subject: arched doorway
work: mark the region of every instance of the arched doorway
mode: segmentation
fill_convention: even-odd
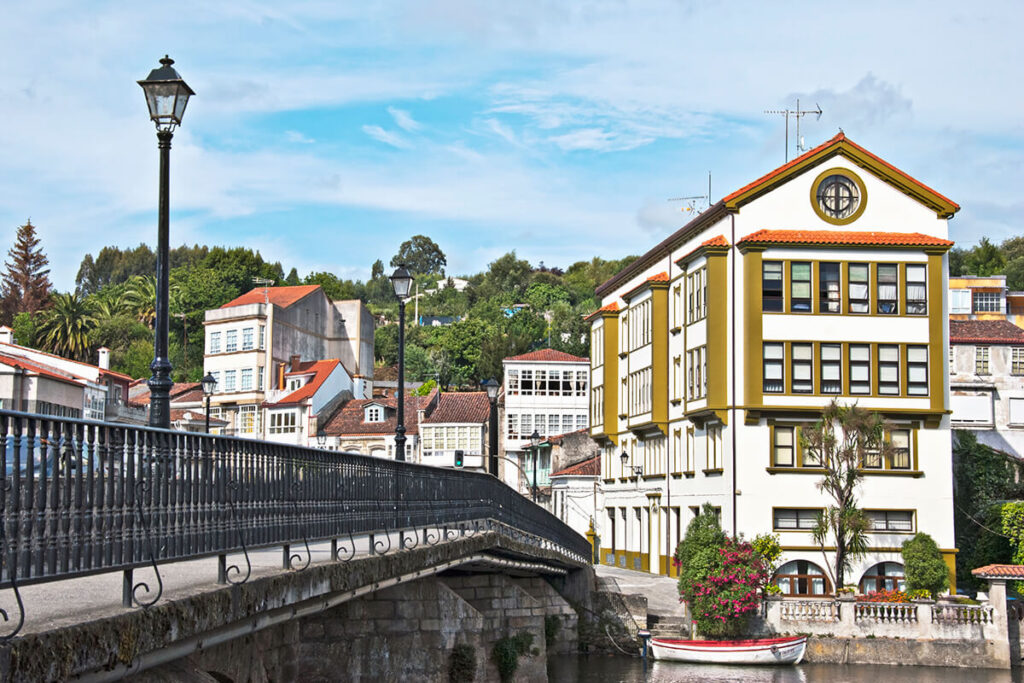
[[[782,595],[791,596],[818,596],[831,594],[831,584],[824,572],[819,566],[812,562],[804,560],[795,560],[783,564],[776,572],[774,582],[782,590]]]

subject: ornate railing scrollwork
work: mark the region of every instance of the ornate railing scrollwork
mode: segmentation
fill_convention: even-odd
[[[233,564],[226,567],[225,572],[225,577],[228,583],[235,585],[240,585],[245,583],[251,576],[251,563],[244,537],[244,530],[238,520],[236,505],[235,501],[240,486],[238,482],[232,479],[228,482],[227,486],[229,491],[227,498],[227,502],[229,506],[232,523],[236,533],[239,545],[241,546],[247,568],[244,576],[240,579],[233,579],[231,575],[233,571],[237,576],[241,576],[242,572],[237,564]]]
[[[0,634],[0,643],[6,643],[16,636],[24,625],[25,617],[24,605],[17,582],[17,565],[8,561],[9,556],[6,533],[6,509],[0,505],[0,574],[5,568],[17,603],[18,615],[17,622],[13,630],[8,633]],[[10,615],[6,609],[0,608],[0,615],[4,622],[11,622]],[[11,488],[11,482],[5,479],[3,483],[4,499]]]
[[[150,491],[150,485],[146,479],[140,479],[135,485],[135,500],[138,517],[143,529],[149,561],[155,574],[157,585],[156,591],[152,590],[147,582],[141,581],[133,585],[131,591],[132,602],[142,608],[147,609],[157,603],[162,595],[163,586],[154,548],[149,521],[144,513],[143,500]],[[153,598],[149,600],[140,599],[138,594],[141,589],[146,594],[155,594]]]

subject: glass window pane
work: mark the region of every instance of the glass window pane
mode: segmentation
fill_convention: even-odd
[[[770,363],[765,366],[765,377],[769,379],[782,379],[782,365],[775,363]]]
[[[793,357],[797,360],[810,360],[812,357],[812,346],[804,344],[793,344]]]
[[[878,279],[880,283],[893,283],[897,282],[897,274],[898,270],[896,265],[878,265]]]
[[[811,298],[811,288],[809,282],[792,282],[792,296],[795,298]]]
[[[897,382],[898,374],[897,368],[890,366],[881,366],[879,372],[881,382]]]
[[[883,362],[895,362],[899,360],[899,351],[898,347],[890,346],[881,346],[879,349],[879,360]]]
[[[907,281],[925,281],[925,265],[908,265],[906,266],[907,272]]]
[[[868,278],[868,264],[851,264],[849,267],[849,276],[851,281],[866,281]]]
[[[862,284],[850,283],[850,297],[856,299],[864,299],[868,298],[868,290],[866,284]]]
[[[822,360],[841,360],[841,347],[837,345],[823,345],[821,348]]]
[[[927,362],[927,351],[926,347],[918,346],[908,347],[908,361],[913,362]]]
[[[856,361],[870,361],[870,349],[866,346],[851,346],[850,351],[851,360]]]
[[[782,344],[764,344],[764,357],[767,359],[783,359],[783,348]]]
[[[775,435],[776,444],[779,445],[789,446],[793,444],[793,428],[776,428]]]
[[[840,379],[840,373],[838,365],[825,365],[822,369],[822,378],[825,380],[836,380]]]
[[[865,366],[855,366],[851,368],[851,378],[853,381],[864,382],[868,381],[869,377],[869,368]]]
[[[925,382],[927,379],[927,375],[926,368],[919,366],[910,366],[908,370],[908,378],[910,382]]]
[[[810,280],[811,274],[811,263],[792,263],[792,276],[794,280]]]

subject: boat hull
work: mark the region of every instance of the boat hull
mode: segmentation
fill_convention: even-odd
[[[797,637],[734,641],[706,641],[651,638],[652,653],[655,659],[661,660],[716,664],[738,664],[761,665],[798,664],[803,658],[806,645],[806,635]]]

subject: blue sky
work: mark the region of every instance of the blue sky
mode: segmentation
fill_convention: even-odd
[[[1022,233],[1024,167],[1022,2],[899,2],[816,3],[603,1],[577,2],[426,0],[415,2],[273,2],[225,0],[216,3],[32,2],[5,7],[0,36],[0,247],[4,251],[27,216],[37,225],[59,289],[71,288],[81,256],[109,244],[126,247],[156,240],[157,143],[137,82],[167,53],[196,92],[172,149],[171,244],[247,245],[303,274],[319,269],[364,280],[377,257],[388,262],[401,242],[416,234],[430,235],[447,254],[450,274],[476,273],[509,249],[532,262],[561,267],[597,255],[611,259],[644,251],[687,220],[671,197],[704,194],[710,170],[714,200],[784,162],[783,120],[762,110],[820,103],[824,116],[803,118],[802,132],[809,147],[843,130],[848,136],[961,204],[962,210],[950,223],[952,238],[965,245]]]

